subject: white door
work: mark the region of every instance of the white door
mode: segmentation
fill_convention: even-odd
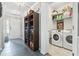
[[[10,39],[12,39],[21,38],[21,20],[18,18],[11,18],[9,19],[10,29],[10,37],[9,35]]]

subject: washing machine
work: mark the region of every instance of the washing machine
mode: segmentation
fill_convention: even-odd
[[[62,32],[54,31],[52,31],[52,44],[57,46],[62,47]]]
[[[63,32],[63,47],[67,49],[72,50],[72,41],[73,39],[72,32]]]

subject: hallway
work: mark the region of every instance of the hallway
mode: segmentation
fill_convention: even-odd
[[[5,47],[1,53],[1,56],[43,56],[39,51],[33,52],[30,48],[29,50],[28,46],[25,45],[21,39],[11,39],[13,40],[9,40],[6,44],[5,42]]]

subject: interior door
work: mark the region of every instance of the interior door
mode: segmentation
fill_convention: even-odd
[[[20,18],[10,18],[9,22],[10,24],[10,39],[22,38],[21,37],[21,22]]]

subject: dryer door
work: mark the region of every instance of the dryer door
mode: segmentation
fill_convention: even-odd
[[[54,34],[53,37],[54,40],[57,41],[59,40],[59,35],[58,34]]]
[[[67,43],[72,44],[72,35],[68,35],[67,37],[66,35],[66,39]]]

